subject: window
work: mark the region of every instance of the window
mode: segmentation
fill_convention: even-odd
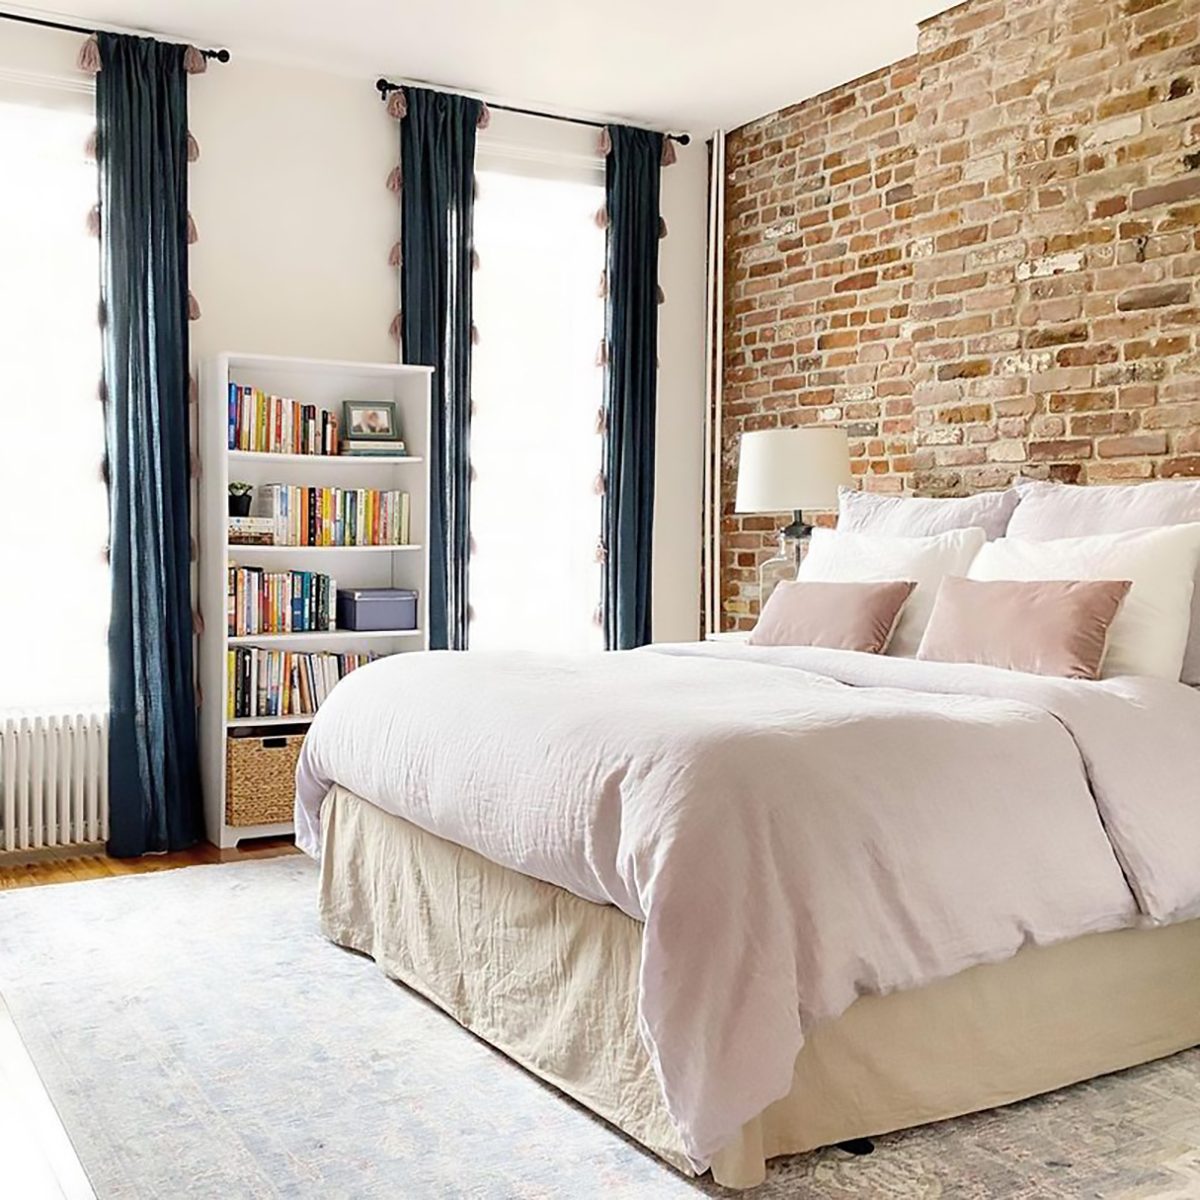
[[[107,499],[101,472],[104,450],[103,410],[98,398],[101,357],[97,315],[99,295],[98,241],[85,232],[86,217],[97,197],[96,166],[84,157],[84,145],[95,118],[68,92],[63,108],[47,88],[48,104],[0,98],[0,628],[4,638],[0,666],[0,707],[65,709],[107,703],[108,570],[102,553],[107,539]]]
[[[605,237],[592,218],[604,201],[602,169],[568,175],[530,170],[527,162],[522,171],[480,168],[474,239],[481,261],[474,279],[474,318],[481,335],[473,356],[471,456],[476,473],[471,500],[471,649],[521,648],[562,651],[603,650],[603,632],[595,617],[601,597],[601,569],[596,560],[602,502],[595,485],[602,464],[602,439],[597,428],[604,379],[594,359],[603,333],[604,305],[598,289],[605,258]]]

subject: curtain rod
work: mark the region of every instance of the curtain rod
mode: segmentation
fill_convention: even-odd
[[[596,128],[602,128],[611,123],[615,123],[564,115],[487,101],[487,105],[490,109],[511,112],[543,119],[554,120]],[[375,86],[382,100],[386,100],[390,93],[401,89],[403,85],[395,83],[381,77],[376,80]],[[688,133],[675,133],[665,132],[663,136],[682,145],[688,145],[691,139]]]
[[[94,36],[99,30],[50,19],[0,11],[0,20],[7,20],[42,27],[62,30],[81,34],[87,36]],[[212,59],[222,63],[230,62],[230,52],[226,49],[203,49],[199,52],[207,59]]]

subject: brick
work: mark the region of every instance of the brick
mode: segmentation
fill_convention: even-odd
[[[1200,196],[1200,177],[1184,177],[1168,183],[1133,191],[1131,199],[1132,208],[1136,210],[1187,201]]]
[[[1126,312],[1187,304],[1191,301],[1192,288],[1190,283],[1174,283],[1137,288],[1121,293],[1116,304],[1119,311]]]
[[[1159,472],[1162,477],[1167,478],[1182,476],[1200,476],[1200,455],[1167,459],[1161,466]]]
[[[1096,443],[1097,454],[1103,458],[1127,457],[1143,455],[1160,455],[1167,452],[1167,435],[1160,432],[1102,439]]]

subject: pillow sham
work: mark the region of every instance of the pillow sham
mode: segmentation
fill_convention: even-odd
[[[1178,681],[1188,635],[1194,579],[1200,560],[1200,523],[1155,529],[1144,529],[1106,535],[1038,541],[1009,537],[984,545],[966,575],[975,580],[1129,580],[1132,584],[1123,606],[1110,627],[1108,652],[1101,676],[1142,675]]]
[[[1041,481],[1019,480],[1016,485],[1021,499],[1009,525],[1009,536],[1038,540],[1116,533],[1139,528],[1170,526],[1200,522],[1200,480],[1167,480],[1132,485],[1076,486]],[[1194,586],[1188,642],[1180,675],[1184,683],[1200,684],[1200,574]]]
[[[931,536],[957,529],[983,528],[989,541],[1004,536],[1011,517],[1019,502],[1018,493],[1013,489],[958,498],[928,498],[905,496],[884,496],[840,486],[838,494],[838,529],[847,532],[865,532],[898,536]]]
[[[1108,642],[1108,632],[1132,583],[1128,581],[983,581],[948,576],[941,584],[917,655],[918,659],[979,664],[1033,674],[1094,680],[1099,677]]]
[[[913,581],[916,586],[903,610],[886,654],[911,657],[916,653],[941,580],[948,575],[966,575],[970,563],[987,539],[983,528],[956,530],[929,537],[902,537],[848,532],[819,528],[813,531],[810,547],[797,572],[798,581],[851,582]]]
[[[866,582],[827,582],[797,580],[780,582],[770,596],[748,640],[751,645],[774,646],[812,646],[877,654],[883,653],[891,639],[901,612],[916,585],[910,581]]]

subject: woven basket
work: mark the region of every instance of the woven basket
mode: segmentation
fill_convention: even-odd
[[[227,739],[226,783],[226,823],[233,827],[284,823],[293,819],[296,765],[304,734],[261,737],[231,737]]]

